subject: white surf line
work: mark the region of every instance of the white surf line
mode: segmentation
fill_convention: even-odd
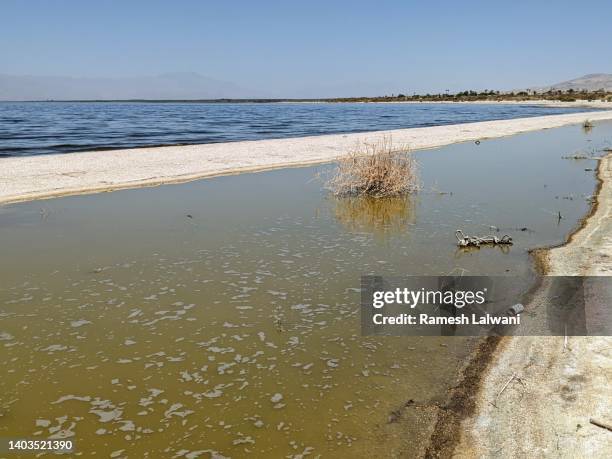
[[[368,141],[372,142],[391,135],[394,144],[407,145],[411,150],[432,148],[459,142],[502,137],[520,133],[580,123],[587,121],[612,120],[612,111],[602,111],[458,124],[452,125],[347,134],[340,134],[269,140],[245,141],[209,144],[128,149],[6,158],[0,158],[0,204],[75,194],[80,194],[173,183],[219,175],[329,162],[346,153],[359,142]]]

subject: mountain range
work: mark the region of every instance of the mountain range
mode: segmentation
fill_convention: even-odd
[[[213,79],[196,73],[172,73],[155,76],[115,78],[96,78],[52,76],[20,76],[0,74],[0,100],[100,100],[145,99],[161,100],[241,98],[266,97],[257,91],[244,88],[230,82]]]

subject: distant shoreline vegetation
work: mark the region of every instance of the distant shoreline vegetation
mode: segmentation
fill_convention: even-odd
[[[407,102],[505,102],[510,101],[527,103],[539,100],[565,102],[578,102],[583,101],[594,102],[598,101],[605,102],[612,102],[612,91],[600,90],[596,91],[570,90],[529,91],[507,92],[488,90],[480,91],[468,90],[456,93],[418,94],[406,95],[401,93],[381,96],[367,97],[319,98],[246,98],[234,99],[230,98],[210,99],[91,99],[69,100],[54,99],[22,101],[17,100],[4,102],[104,102],[173,103],[289,103],[293,102],[328,103]]]
[[[595,101],[612,102],[612,92],[603,90],[593,91],[586,91],[570,89],[565,91],[561,90],[537,91],[499,92],[501,91],[485,90],[480,92],[472,90],[468,90],[452,94],[446,93],[428,94],[422,95],[418,94],[408,95],[401,94],[377,97],[345,98],[325,99],[331,102],[440,102],[475,102],[479,101],[498,102],[512,101],[521,102],[527,102],[538,100],[542,100],[566,102],[587,101],[591,102]]]

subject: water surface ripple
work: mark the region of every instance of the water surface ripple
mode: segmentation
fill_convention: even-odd
[[[358,132],[428,126],[567,113],[585,109],[551,108],[523,105],[457,104],[370,104],[355,103],[339,104],[317,103],[165,103],[121,102],[0,102],[0,157],[74,152],[101,149],[114,149],[160,145],[194,144],[307,136],[312,135]]]

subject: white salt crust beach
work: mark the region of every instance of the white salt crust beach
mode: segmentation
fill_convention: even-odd
[[[391,135],[395,145],[405,145],[414,150],[437,147],[458,142],[500,137],[583,122],[587,119],[592,121],[612,119],[612,110],[495,121],[362,133],[196,145],[130,149],[21,157],[0,158],[0,203],[14,202],[74,194],[97,192],[186,181],[211,176],[329,162],[353,148],[358,142],[373,141]]]
[[[460,442],[454,453],[454,457],[503,457],[606,458],[612,456],[612,432],[591,423],[591,418],[612,426],[612,337],[552,337],[519,337],[504,338],[489,365],[481,385],[475,414],[463,421]],[[549,275],[594,276],[612,276],[612,153],[599,162],[598,175],[601,182],[595,211],[565,245],[546,251],[542,254],[544,269]],[[612,283],[606,283],[585,293],[593,299],[591,315],[599,314],[598,320],[611,321]],[[587,308],[587,326],[589,322],[589,312]]]

